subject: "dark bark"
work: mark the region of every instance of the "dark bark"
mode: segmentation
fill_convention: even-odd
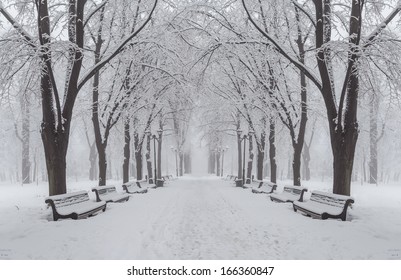
[[[137,129],[134,129],[134,144],[135,152],[136,172],[136,179],[138,180],[142,180],[143,176],[143,166],[142,161],[143,163],[142,147],[143,143],[140,139]],[[149,141],[149,150],[150,148],[150,139]],[[134,124],[136,124],[136,120],[134,120]],[[151,177],[153,176],[149,177],[147,178],[153,178]],[[151,165],[151,161],[149,161],[150,163]]]
[[[47,171],[49,186],[49,195],[54,195],[66,193],[66,156],[68,144],[68,138],[69,128],[68,126],[68,131],[62,131],[54,132],[53,126],[49,125],[46,123],[42,122],[41,133],[42,141],[44,145],[44,150],[45,154]]]
[[[158,137],[157,146],[157,179],[161,179],[162,175],[162,143],[163,137],[161,132]]]
[[[242,152],[241,139],[241,135],[237,134],[237,141],[238,159],[237,164],[238,162],[238,170],[237,174],[238,179],[245,179],[243,178],[242,163]]]
[[[278,182],[277,181],[277,166],[275,157],[276,157],[275,135],[275,123],[274,119],[270,118],[269,133],[269,149],[270,169],[270,181],[274,183]]]
[[[150,152],[151,154],[151,136],[150,134],[146,136],[146,154],[145,154],[147,170],[147,174],[149,183],[153,183],[153,174],[151,157]]]
[[[184,174],[184,154],[183,152],[179,152],[179,176],[183,176]]]
[[[253,138],[251,134],[249,134],[249,146],[248,144],[249,150],[249,156],[247,164],[247,168],[246,183],[249,184],[251,183],[252,173],[253,161],[254,157],[253,148]]]
[[[124,148],[123,152],[124,156],[123,163],[123,183],[128,182],[129,180],[130,159],[131,152],[130,149],[131,145],[130,128],[130,122],[128,118],[127,117],[124,121]]]
[[[265,153],[263,148],[263,150],[262,150],[258,148],[257,159],[257,180],[263,180],[264,160]]]
[[[99,171],[99,180],[98,182],[99,186],[104,186],[106,185],[107,175],[107,161],[106,150],[106,146],[102,144],[100,144],[97,149],[98,153],[98,159],[99,167],[98,165]]]

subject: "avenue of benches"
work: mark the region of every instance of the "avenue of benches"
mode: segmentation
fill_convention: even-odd
[[[106,202],[104,201],[97,202],[89,200],[89,196],[87,191],[77,191],[79,192],[74,192],[60,195],[56,195],[47,197],[45,201],[52,209],[53,216],[54,222],[61,218],[66,219],[66,218],[77,219],[86,218],[93,215],[97,212],[106,210]]]
[[[313,191],[309,200],[304,202],[296,201],[293,202],[293,208],[295,212],[298,211],[302,212],[308,216],[324,220],[330,218],[337,219],[346,220],[347,212],[348,207],[354,203],[354,199],[350,196],[340,195],[318,191]]]

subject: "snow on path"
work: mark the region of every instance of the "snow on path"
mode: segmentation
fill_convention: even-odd
[[[254,194],[248,189],[236,188],[229,182],[220,180],[214,177],[186,177],[168,183],[165,188],[152,189],[146,194],[133,195],[127,203],[108,204],[106,212],[84,220],[61,220],[57,222],[51,221],[51,214],[44,204],[45,188],[21,191],[0,186],[0,222],[0,258],[19,259],[401,259],[401,214],[400,199],[394,199],[390,204],[382,203],[374,205],[371,198],[377,190],[366,188],[361,193],[357,187],[355,198],[358,206],[350,211],[351,221],[344,222],[335,220],[320,221],[305,217],[298,213],[294,213],[290,204],[272,203],[267,195]],[[401,193],[394,187],[387,197],[382,193],[383,199]],[[82,190],[82,185],[76,188]]]

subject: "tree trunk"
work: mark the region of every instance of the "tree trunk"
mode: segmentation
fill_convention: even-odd
[[[216,157],[216,176],[220,177],[221,166],[220,165],[221,152],[219,151],[215,153]]]
[[[59,131],[58,133],[54,131],[53,126],[50,126],[43,122],[42,123],[41,135],[45,153],[47,172],[49,184],[49,196],[55,195],[62,194],[66,193],[66,156],[68,144],[69,128],[69,122],[68,122],[66,131]]]
[[[184,154],[185,153],[181,152],[179,154],[179,176],[183,176],[184,174]]]
[[[257,152],[258,150],[257,157],[257,179],[259,180],[263,180],[264,176],[264,166],[265,148],[266,134],[264,130],[261,134],[260,141],[261,142],[257,142]]]
[[[107,166],[106,149],[106,145],[102,143],[98,143],[98,154],[99,162],[98,160],[99,166],[99,186],[104,186],[106,185],[107,175]]]
[[[238,170],[237,174],[238,179],[243,179],[242,166],[242,152],[241,139],[241,135],[237,134],[237,143],[238,157],[237,155],[238,163]]]
[[[162,141],[163,137],[162,134],[159,134],[158,142],[157,147],[157,179],[161,179],[162,175]]]
[[[143,169],[142,160],[143,162],[142,148],[140,148],[135,151],[136,170],[136,179],[138,180],[142,180]]]
[[[136,172],[136,179],[138,180],[142,180],[143,168],[142,161],[143,163],[142,146],[142,142],[140,142],[139,135],[136,129],[134,129],[134,142],[135,152]],[[149,144],[148,142],[149,148],[150,151],[150,140],[149,138]],[[136,120],[134,120],[134,124],[136,124]],[[150,156],[150,152],[149,152],[149,156]],[[137,127],[135,126],[134,126],[135,128]],[[153,177],[148,177],[151,178]]]
[[[247,165],[247,170],[246,183],[249,184],[251,183],[252,171],[254,155],[253,150],[253,138],[251,134],[249,134],[249,157]]]
[[[277,183],[277,171],[276,158],[275,160],[276,155],[275,136],[275,122],[273,118],[270,118],[270,122],[269,139],[269,148],[270,168],[270,181],[274,183]]]
[[[215,170],[216,160],[214,151],[210,150],[209,151],[209,159],[208,164],[209,162],[208,167],[209,165],[208,172],[210,174],[214,174],[215,172]]]
[[[264,161],[264,150],[260,150],[258,147],[257,160],[257,180],[263,180]]]
[[[302,146],[300,145],[296,145],[294,148],[294,152],[292,165],[293,173],[293,182],[294,186],[301,186],[301,160]]]
[[[150,152],[151,154],[151,136],[149,135],[147,135],[146,142],[146,152],[145,156],[146,160],[147,170],[148,180],[150,184],[153,184],[153,174],[151,157]]]
[[[129,176],[130,158],[131,153],[130,148],[131,143],[130,132],[130,122],[128,118],[124,120],[124,151],[123,170],[123,183],[124,183],[129,181]]]
[[[333,168],[333,193],[338,194],[346,195],[350,195],[351,184],[353,164],[354,160],[354,155],[358,132],[357,131],[353,132],[349,132],[345,137],[338,137],[338,141],[332,142],[333,146],[334,155]]]

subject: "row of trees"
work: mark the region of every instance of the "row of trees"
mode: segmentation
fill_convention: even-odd
[[[301,185],[301,155],[308,171],[310,141],[305,142],[308,111],[321,111],[313,104],[316,94],[320,95],[328,124],[333,162],[333,193],[350,195],[353,168],[357,141],[360,130],[357,117],[361,98],[369,99],[369,131],[370,145],[369,182],[377,184],[377,145],[383,135],[384,128],[379,132],[377,98],[386,91],[398,93],[400,68],[399,59],[393,60],[399,50],[399,35],[395,30],[401,7],[400,1],[389,1],[380,4],[363,1],[354,1],[347,3],[340,1],[282,1],[242,0],[241,5],[246,14],[246,19],[234,26],[229,14],[216,16],[225,28],[226,32],[206,53],[208,67],[224,73],[226,80],[213,81],[209,90],[231,105],[229,109],[233,130],[248,130],[250,143],[255,140],[258,153],[257,168],[258,179],[262,178],[263,161],[266,135],[269,139],[270,171],[271,181],[276,182],[276,146],[275,139],[277,120],[288,130],[293,150],[292,165],[294,185]],[[247,175],[242,173],[240,168],[237,173],[240,178],[250,177],[253,158],[250,144]],[[241,166],[241,136],[238,132],[238,166]]]
[[[185,141],[185,124],[190,113],[186,108],[191,99],[179,97],[190,88],[186,84],[182,57],[177,55],[180,47],[167,43],[168,35],[175,36],[164,19],[172,16],[167,13],[157,16],[156,7],[168,8],[169,4],[160,4],[156,1],[84,1],[79,0],[55,5],[54,1],[38,1],[30,2],[8,1],[0,6],[0,12],[8,24],[7,33],[2,34],[2,50],[17,48],[20,53],[11,53],[12,59],[5,58],[6,69],[2,72],[3,96],[15,93],[18,86],[20,91],[25,85],[20,77],[31,76],[23,92],[21,104],[26,104],[23,111],[21,140],[23,144],[23,177],[26,184],[30,181],[29,152],[30,141],[29,100],[23,98],[36,92],[42,108],[41,135],[46,163],[50,195],[66,193],[66,161],[72,124],[77,100],[90,107],[94,140],[86,130],[87,141],[91,148],[91,178],[98,169],[99,185],[106,185],[107,156],[106,151],[110,135],[118,123],[123,122],[125,143],[124,152],[123,177],[126,182],[129,178],[129,165],[131,153],[131,135],[133,137],[137,179],[141,179],[143,173],[142,160],[142,150],[146,141],[146,158],[150,163],[150,132],[159,129],[167,133],[167,126],[171,124],[181,162]],[[79,91],[83,95],[91,95],[92,99],[78,97]],[[152,176],[152,165],[148,164],[148,177]],[[78,114],[86,111],[80,104]],[[11,56],[3,51],[4,57]],[[161,147],[162,140],[160,135],[159,143]],[[94,166],[97,158],[98,168]]]
[[[333,193],[349,194],[360,126],[358,122],[358,109],[364,101],[368,104],[369,136],[369,182],[376,183],[378,177],[377,148],[386,128],[381,119],[383,104],[394,104],[400,87],[399,35],[396,31],[401,2],[391,0],[381,3],[364,1],[296,0],[187,1],[183,0],[167,1],[120,1],[52,0],[24,2],[11,0],[0,3],[3,30],[1,44],[2,69],[0,73],[2,100],[19,100],[21,116],[15,131],[22,144],[22,176],[25,183],[30,181],[30,118],[35,104],[40,104],[42,113],[40,129],[49,182],[49,195],[66,193],[66,160],[73,120],[82,119],[90,152],[91,179],[98,170],[99,185],[107,184],[107,150],[111,136],[116,132],[123,136],[123,180],[128,182],[134,156],[137,180],[146,172],[149,178],[153,177],[151,158],[152,140],[157,137],[159,158],[162,153],[164,137],[173,135],[177,154],[177,173],[182,175],[189,156],[186,150],[191,120],[196,115],[201,114],[201,129],[210,151],[210,169],[221,170],[219,159],[226,153],[227,140],[237,143],[238,174],[242,178],[250,178],[256,149],[256,172],[258,180],[263,178],[267,154],[270,180],[276,182],[277,175],[277,138],[286,134],[292,149],[291,166],[294,185],[301,185],[301,162],[303,162],[305,178],[310,179],[310,150],[316,124],[325,114],[333,159]],[[248,147],[247,172],[242,175],[243,133],[247,134]],[[161,175],[160,160],[156,177]],[[86,121],[90,116],[92,123],[91,129]],[[389,105],[385,112],[392,112]],[[141,165],[146,160],[146,169]]]

